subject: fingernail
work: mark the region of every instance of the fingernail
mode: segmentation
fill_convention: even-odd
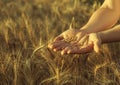
[[[54,49],[52,50],[56,52],[58,50]]]
[[[99,53],[99,50],[94,51],[97,53]]]
[[[52,48],[52,45],[49,44],[48,47],[51,48]]]
[[[48,44],[49,49],[50,48],[50,44]]]
[[[63,51],[62,50],[61,55],[64,55],[66,53]]]
[[[67,53],[68,54],[72,53],[71,52],[70,49]]]

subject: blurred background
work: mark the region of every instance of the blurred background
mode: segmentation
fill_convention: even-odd
[[[119,63],[120,51],[120,43],[111,43],[102,45],[100,54],[92,53],[83,54],[67,55],[62,56],[59,52],[54,52],[47,48],[47,44],[53,40],[57,35],[66,30],[70,27],[72,23],[74,28],[78,29],[86,24],[93,12],[99,8],[103,2],[103,0],[0,0],[0,85],[120,85],[120,67]]]

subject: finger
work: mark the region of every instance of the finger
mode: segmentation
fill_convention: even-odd
[[[83,47],[78,47],[75,49],[69,50],[69,52],[67,53],[72,54],[82,54],[87,53],[91,51],[92,51],[93,47],[93,44],[88,45]]]
[[[67,53],[70,54],[75,54],[80,53],[80,49],[76,46],[75,46],[70,49],[68,49]]]
[[[68,50],[72,49],[71,48],[70,44],[69,46],[68,46],[63,50],[61,52],[62,55],[67,54]]]
[[[53,49],[55,47],[55,43],[50,43],[49,45],[48,43],[48,48]]]
[[[65,44],[67,42],[63,41],[57,41],[52,43],[51,43],[47,46],[51,49],[53,49],[60,46]]]
[[[83,36],[79,35],[75,36],[77,37],[76,40],[78,43],[80,41]]]
[[[95,33],[92,33],[90,36],[90,41],[92,41],[94,45],[94,51],[97,53],[99,53],[100,48],[101,44],[101,40],[99,36]]]
[[[52,49],[53,47],[53,43],[49,43],[48,46],[48,48]]]
[[[82,31],[81,31],[76,35],[77,39],[77,41],[78,43],[81,39],[86,33],[85,33]]]
[[[54,51],[59,51],[64,49],[70,44],[66,43],[64,44],[59,46],[55,48],[54,47]]]
[[[61,35],[60,35],[54,39],[54,42],[59,41],[64,39],[65,38]]]
[[[82,40],[79,40],[79,44],[82,45],[87,44],[86,40],[87,42],[89,37],[90,36],[86,35],[85,36],[80,39]]]

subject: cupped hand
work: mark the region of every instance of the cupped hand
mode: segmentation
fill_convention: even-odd
[[[90,33],[92,34],[87,34],[83,37],[81,38],[79,42],[72,43],[70,42],[68,46],[64,48],[61,52],[61,54],[81,54],[90,52],[94,50],[97,54],[98,53],[101,45],[101,41],[100,36],[96,33]]]
[[[79,37],[79,39],[85,35],[85,34],[82,30],[76,29],[69,29],[67,30],[59,35],[59,36],[56,37],[53,42],[48,45],[49,48],[55,51],[57,51],[65,49],[67,47],[71,46],[71,44],[69,43],[76,41]],[[76,38],[76,35],[80,35],[78,36]]]

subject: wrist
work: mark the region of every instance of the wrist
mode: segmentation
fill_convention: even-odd
[[[82,31],[87,34],[93,33],[95,31],[92,31],[91,27],[87,25],[86,25],[81,28],[79,29]]]
[[[103,33],[100,32],[96,33],[99,40],[101,44],[104,43],[102,38],[102,34]]]

